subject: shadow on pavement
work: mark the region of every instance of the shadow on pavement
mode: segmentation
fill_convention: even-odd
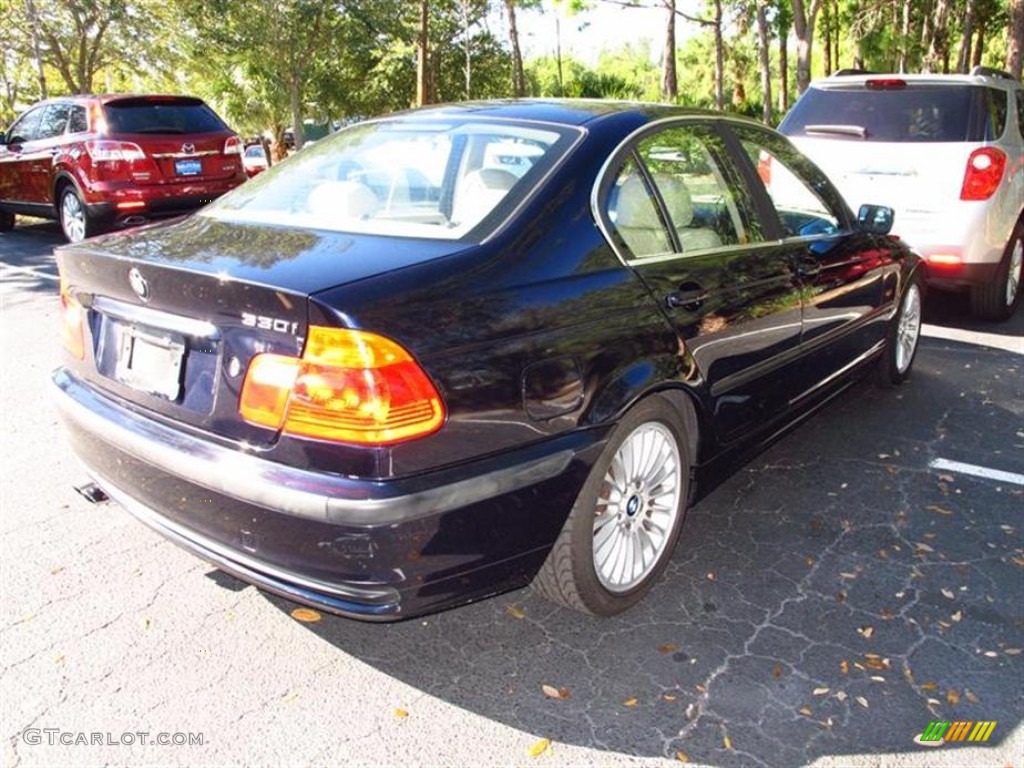
[[[911,741],[933,720],[998,720],[989,744],[999,744],[1017,726],[1024,711],[1024,657],[1020,487],[929,471],[928,461],[951,451],[968,452],[975,462],[1024,473],[1024,457],[1000,449],[1020,443],[1021,357],[957,343],[926,341],[911,383],[894,393],[859,385],[741,470],[690,512],[679,546],[663,579],[640,606],[616,618],[600,620],[561,610],[524,590],[434,616],[390,625],[371,625],[329,616],[305,627],[338,649],[433,696],[508,726],[564,743],[641,756],[675,757],[680,749],[692,760],[725,766],[798,766],[828,755],[926,751]],[[568,699],[549,699],[540,686],[566,687]],[[972,379],[983,363],[996,373],[982,384]],[[295,605],[267,595],[282,612]]]

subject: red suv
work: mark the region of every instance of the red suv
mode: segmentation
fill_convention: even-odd
[[[177,215],[199,208],[245,181],[242,159],[243,142],[202,99],[181,96],[125,95],[70,96],[43,101],[23,114],[0,139],[0,232],[14,228],[15,213],[59,220],[67,240],[76,242],[110,228],[136,225],[155,218]]]

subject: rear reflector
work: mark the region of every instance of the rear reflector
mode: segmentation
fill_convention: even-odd
[[[907,84],[905,80],[897,78],[882,78],[878,79],[870,79],[865,82],[866,88],[875,90],[900,89],[906,88]]]
[[[120,210],[139,209],[144,208],[147,204],[143,201],[125,201],[116,203],[116,208]]]
[[[962,200],[987,200],[995,193],[1001,183],[1006,164],[1007,156],[1000,150],[993,147],[985,147],[975,150],[969,157],[966,168],[960,198]]]
[[[935,253],[927,256],[926,259],[930,264],[946,266],[952,266],[961,264],[962,260],[960,256],[955,254]]]
[[[70,293],[62,278],[60,295],[61,307],[61,333],[63,345],[66,351],[79,360],[84,359],[84,313],[81,305]]]
[[[256,355],[250,363],[240,395],[239,414],[248,422],[293,435],[363,445],[383,446],[428,435],[440,428],[445,419],[445,409],[437,392],[427,375],[401,346],[387,338],[362,331],[311,326],[302,358],[271,354]]]

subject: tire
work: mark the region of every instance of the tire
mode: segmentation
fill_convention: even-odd
[[[997,271],[995,280],[990,284],[971,287],[970,297],[972,313],[980,319],[992,321],[1004,321],[1012,316],[1021,299],[1021,280],[1024,269],[1024,220],[1019,220],[1014,228]]]
[[[552,549],[533,582],[534,591],[556,604],[592,615],[607,616],[618,614],[639,602],[657,580],[670,559],[683,524],[689,491],[690,458],[683,420],[674,407],[661,396],[651,396],[632,408],[614,429],[603,452],[593,466]],[[619,484],[628,484],[628,495],[615,492]]]
[[[0,211],[0,232],[7,232],[13,230],[15,226],[16,217],[15,214],[7,211]]]
[[[95,222],[89,215],[79,194],[73,185],[66,184],[59,189],[57,197],[57,207],[59,219],[63,233],[69,243],[77,243],[98,233],[98,228]]]
[[[909,377],[918,349],[922,323],[923,289],[920,275],[915,272],[903,292],[898,310],[891,322],[887,333],[885,347],[876,370],[877,383],[885,389],[900,385]]]

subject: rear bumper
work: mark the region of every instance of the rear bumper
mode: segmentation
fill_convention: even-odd
[[[958,290],[977,285],[986,285],[991,283],[996,279],[999,263],[973,264],[956,263],[950,264],[926,260],[927,268],[924,272],[928,286],[943,290]]]
[[[136,222],[140,219],[150,220],[180,215],[199,209],[243,183],[248,178],[242,174],[230,178],[206,182],[145,186],[131,185],[114,187],[104,190],[92,189],[85,202],[85,206],[90,218],[116,225],[130,219]]]
[[[237,577],[293,600],[346,616],[380,620],[403,618],[449,607],[528,583],[547,555],[605,438],[603,429],[577,432],[493,457],[406,479],[363,480],[283,466],[240,448],[194,436],[145,417],[79,381],[65,369],[55,371],[56,399],[74,449],[96,483],[130,512],[168,538]]]

